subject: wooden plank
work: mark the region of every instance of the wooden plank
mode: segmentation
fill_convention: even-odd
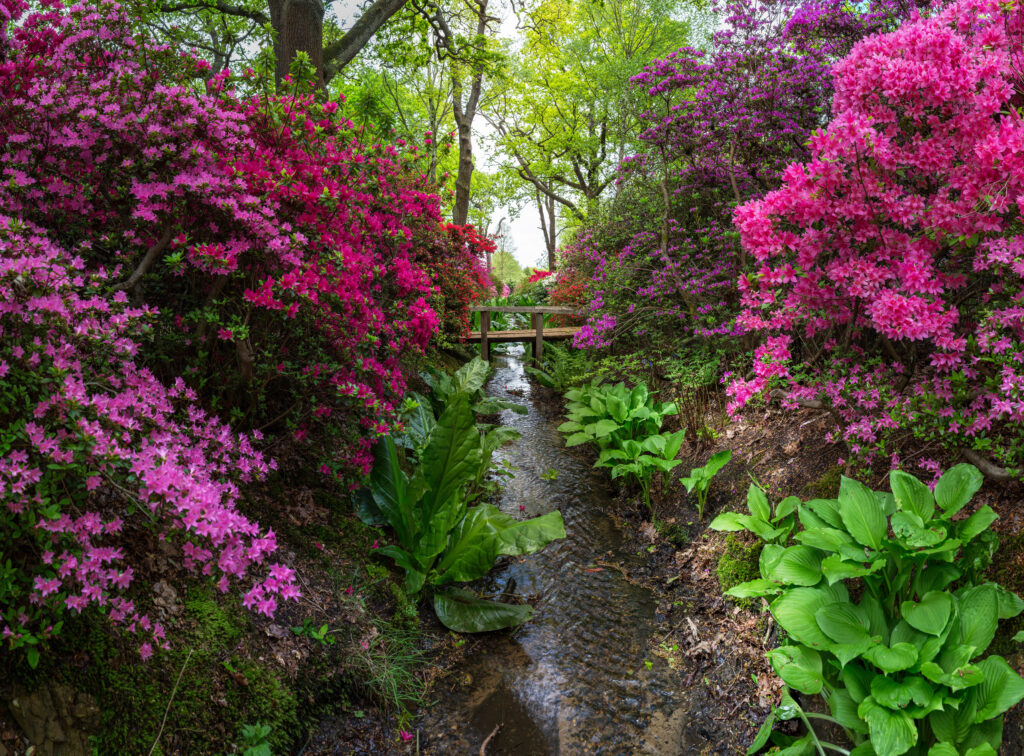
[[[535,313],[550,314],[580,315],[582,314],[579,310],[569,307],[547,306],[526,307],[510,306],[472,306],[468,309],[473,312],[490,312],[531,314]]]
[[[484,311],[481,314],[481,330],[479,333],[479,339],[481,346],[481,359],[485,361],[489,361],[489,343],[488,334],[490,322],[490,312]]]
[[[543,352],[543,321],[544,315],[540,313],[533,313],[531,317],[533,329],[535,330],[534,355],[534,360],[540,360]]]
[[[489,331],[486,338],[488,343],[509,343],[520,342],[524,343],[532,341],[536,336],[536,332],[533,328],[524,330],[502,331]],[[543,329],[543,338],[551,340],[563,340],[571,338],[579,331],[580,327],[560,327]],[[481,341],[481,332],[474,331],[462,340],[470,342],[476,342]]]

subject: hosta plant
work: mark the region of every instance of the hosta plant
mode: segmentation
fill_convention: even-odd
[[[651,509],[650,490],[651,481],[654,471],[666,474],[682,462],[675,458],[681,448],[686,432],[681,430],[671,434],[667,433],[649,436],[641,442],[630,439],[624,441],[622,448],[602,449],[594,466],[611,468],[611,478],[628,477],[636,479],[640,485],[645,504]]]
[[[500,555],[516,556],[537,551],[551,541],[566,536],[560,512],[556,511],[521,522],[486,503],[468,507],[474,486],[486,465],[484,460],[502,441],[490,434],[506,429],[493,429],[483,434],[477,426],[468,393],[460,391],[450,395],[445,410],[430,428],[410,475],[403,467],[403,455],[392,437],[383,438],[375,448],[375,461],[359,514],[369,524],[391,526],[398,543],[381,548],[381,552],[406,571],[405,588],[414,595],[427,586],[434,590],[433,603],[439,619],[450,629],[465,632],[487,631],[517,625],[531,618],[532,607],[485,600],[452,584],[473,580],[486,574]]]
[[[703,519],[710,484],[715,475],[731,460],[732,450],[722,450],[713,455],[706,464],[702,467],[692,469],[690,475],[679,480],[690,494],[696,493],[696,506],[700,519]]]
[[[566,440],[566,446],[570,447],[592,442],[600,448],[621,448],[626,440],[642,440],[660,432],[664,418],[677,413],[676,404],[656,402],[644,384],[629,389],[621,382],[611,386],[589,385],[566,392],[568,421],[559,426],[559,430],[570,434]]]
[[[960,464],[945,472],[933,490],[907,473],[895,471],[890,474],[891,493],[875,492],[856,481],[843,477],[838,499],[818,499],[793,505],[801,528],[788,540],[765,505],[750,507],[751,515],[723,514],[711,524],[716,530],[749,530],[768,541],[760,557],[761,578],[730,588],[729,596],[769,598],[771,615],[786,634],[787,644],[768,653],[772,666],[789,689],[824,698],[829,714],[803,713],[785,698],[753,745],[751,754],[773,737],[790,754],[824,753],[823,748],[848,751],[822,741],[809,724],[811,717],[841,725],[853,746],[848,752],[856,756],[995,754],[1001,743],[1003,713],[1024,697],[1024,681],[1001,656],[985,654],[995,635],[999,620],[1014,617],[1024,609],[1024,601],[996,584],[981,581],[980,572],[989,562],[996,540],[989,528],[998,516],[986,505],[966,517],[955,519],[981,485],[981,474],[974,466]],[[802,716],[809,732],[795,739],[769,733],[773,720]]]

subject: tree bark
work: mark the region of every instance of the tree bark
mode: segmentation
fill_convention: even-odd
[[[541,221],[541,227],[544,237],[547,254],[549,271],[555,271],[557,245],[556,208],[554,198],[544,194],[535,187],[535,194]]]
[[[463,83],[457,74],[453,76],[453,110],[458,132],[459,152],[459,161],[456,182],[456,193],[453,211],[453,223],[457,225],[465,225],[468,218],[472,174],[474,169],[472,151],[472,138],[471,127],[476,114],[483,83],[482,63],[474,66],[469,92],[464,103],[463,98]],[[476,38],[483,37],[492,18],[487,14],[488,0],[476,0],[475,7],[477,19]]]
[[[290,65],[299,52],[306,52],[316,72],[316,82],[319,87],[324,87],[323,44],[323,25],[324,7],[319,0],[269,0],[271,23],[275,33],[275,81],[279,88],[283,79],[289,72]]]

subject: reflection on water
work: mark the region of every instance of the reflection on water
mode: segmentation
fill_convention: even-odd
[[[534,619],[513,633],[489,633],[455,677],[465,683],[449,696],[446,691],[423,719],[426,753],[477,753],[483,740],[500,725],[487,747],[487,754],[553,754],[636,753],[644,749],[646,722],[654,709],[670,711],[678,681],[659,680],[644,668],[645,651],[653,631],[655,602],[648,591],[627,581],[615,564],[628,570],[639,558],[622,550],[623,537],[607,513],[613,504],[604,475],[565,451],[557,417],[548,417],[530,401],[531,388],[517,356],[495,357],[496,372],[488,386],[489,394],[529,404],[527,416],[505,411],[500,421],[521,431],[523,437],[498,453],[515,468],[515,477],[507,481],[498,506],[512,516],[536,516],[557,508],[562,512],[568,537],[539,552],[504,565],[475,587],[491,595],[505,592],[515,601],[529,600],[537,608]],[[553,467],[558,478],[547,481],[540,476]]]

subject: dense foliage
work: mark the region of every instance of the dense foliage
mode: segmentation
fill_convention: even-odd
[[[788,636],[787,644],[768,652],[773,668],[787,685],[807,695],[823,694],[831,715],[809,714],[841,726],[856,747],[850,754],[888,756],[903,754],[996,754],[1002,741],[1002,714],[1024,697],[1024,680],[999,655],[984,655],[995,636],[999,620],[1015,617],[1024,609],[1024,601],[1011,592],[980,579],[997,542],[989,527],[999,517],[986,505],[964,518],[954,519],[982,484],[982,474],[971,465],[957,465],[940,477],[934,490],[901,470],[890,473],[891,493],[874,492],[855,480],[843,478],[838,499],[818,499],[803,503],[793,496],[780,502],[773,512],[763,492],[752,484],[748,496],[749,515],[725,513],[711,527],[727,531],[749,530],[766,542],[760,557],[760,578],[733,587],[726,593],[738,597],[773,597],[769,611]],[[749,753],[764,747],[775,720],[802,717],[809,730],[801,737],[776,736],[794,753],[822,752],[821,736],[788,694],[766,723]]]
[[[373,440],[396,420],[405,383],[400,361],[423,351],[439,325],[429,300],[440,290],[413,257],[413,239],[438,229],[438,203],[397,147],[362,143],[334,102],[322,103],[297,86],[289,97],[242,100],[234,95],[228,71],[209,78],[207,63],[131,37],[128,20],[114,3],[30,6],[20,0],[0,1],[0,326],[0,477],[3,493],[0,594],[3,636],[14,646],[33,646],[58,628],[61,613],[101,606],[114,620],[163,642],[163,628],[152,625],[123,594],[134,576],[124,541],[144,530],[183,549],[185,566],[214,577],[223,591],[232,579],[255,578],[244,603],[269,615],[280,597],[297,596],[292,570],[266,562],[276,538],[237,512],[238,485],[262,476],[272,465],[254,447],[262,428],[318,439],[325,470],[366,471]],[[472,252],[458,242],[431,253],[436,263],[450,250],[458,275],[473,275]],[[245,437],[206,412],[224,412]]]
[[[895,454],[893,441],[909,434],[946,447],[990,452],[1009,467],[1024,461],[1021,439],[1024,336],[1019,202],[1023,132],[1019,115],[1022,15],[1019,8],[984,2],[962,2],[860,44],[835,70],[835,120],[813,136],[811,161],[786,169],[784,187],[736,211],[744,244],[760,264],[756,274],[741,279],[745,307],[741,322],[767,337],[757,354],[754,379],[734,382],[730,389],[738,406],[771,383],[787,386],[790,398],[824,402],[842,420],[838,430],[856,455]]]

